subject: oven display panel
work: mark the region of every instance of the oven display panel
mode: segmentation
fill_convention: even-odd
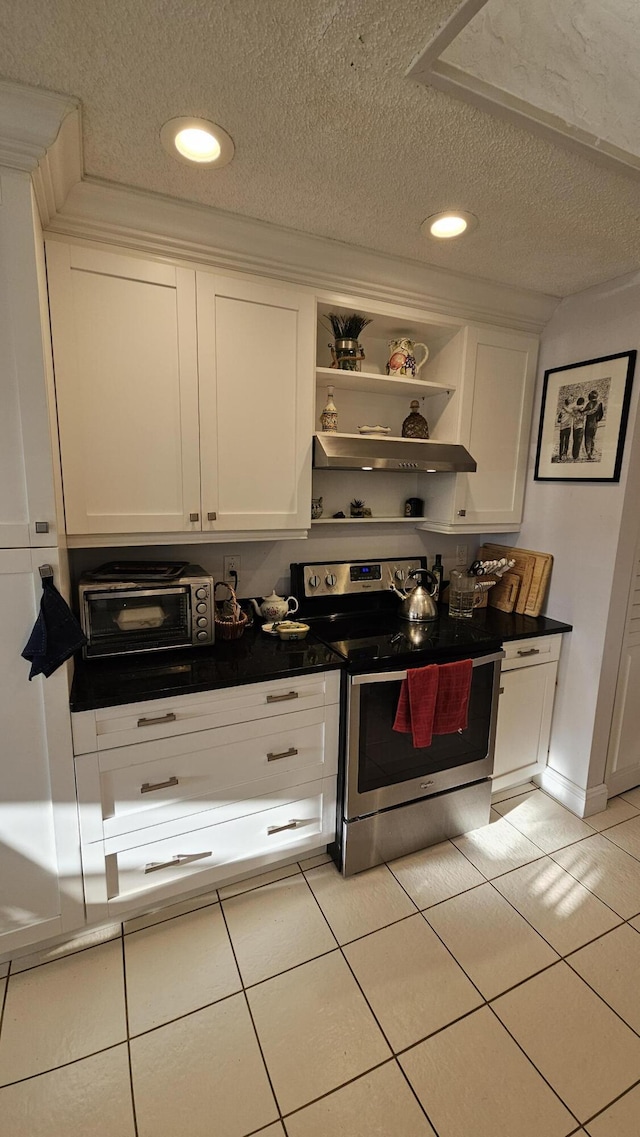
[[[381,565],[379,564],[363,564],[350,566],[350,582],[364,582],[381,579]]]

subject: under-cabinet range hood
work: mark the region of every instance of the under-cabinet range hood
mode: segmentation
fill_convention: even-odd
[[[476,472],[477,463],[462,445],[431,440],[418,440],[371,436],[322,433],[314,436],[314,468],[344,470],[378,470],[404,472],[418,471],[433,472]]]

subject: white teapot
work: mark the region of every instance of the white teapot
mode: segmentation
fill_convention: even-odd
[[[270,596],[264,598],[262,604],[259,606],[256,600],[252,598],[251,602],[258,616],[267,621],[278,621],[283,620],[289,615],[298,611],[298,601],[292,596],[285,598],[278,596],[274,590]]]

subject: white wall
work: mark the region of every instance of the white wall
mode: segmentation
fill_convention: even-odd
[[[533,475],[544,370],[640,347],[640,274],[630,274],[563,300],[543,333],[531,441],[530,464],[523,522],[518,545],[553,553],[555,559],[546,609],[548,615],[573,623],[574,632],[564,637],[549,757],[550,768],[585,790],[603,782],[603,777],[634,542],[629,533],[629,524],[638,518],[637,500],[640,489],[635,458],[640,449],[639,431],[634,429],[640,385],[640,367],[636,373],[620,483],[603,484],[553,483],[533,482]],[[629,500],[635,499],[636,509],[629,510]]]
[[[468,552],[468,561],[474,560],[475,552],[485,540],[494,540],[505,545],[513,542],[511,536],[444,535],[414,530],[410,525],[369,525],[365,522],[359,532],[356,524],[313,531],[308,539],[302,540],[172,546],[146,548],[73,550],[71,556],[74,577],[111,559],[189,559],[200,564],[218,580],[223,578],[223,556],[230,552],[239,553],[241,560],[239,591],[240,597],[268,595],[274,588],[281,594],[289,594],[289,565],[294,562],[307,562],[426,555],[430,566],[436,553],[442,553],[446,576],[455,564],[457,544],[466,545]]]

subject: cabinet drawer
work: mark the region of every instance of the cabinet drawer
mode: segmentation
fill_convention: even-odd
[[[225,811],[220,820],[239,815],[232,811],[234,802],[337,773],[338,705],[269,718],[267,722],[256,721],[113,750],[77,758],[78,792],[84,818],[83,833],[84,841],[101,840],[214,808]]]
[[[559,660],[561,641],[561,635],[545,636],[533,637],[528,639],[505,642],[503,646],[505,653],[505,657],[502,662],[502,671]]]
[[[120,904],[129,905],[157,891],[167,893],[197,888],[204,873],[216,880],[231,875],[252,867],[252,862],[259,858],[274,860],[274,854],[285,856],[299,846],[310,847],[332,840],[335,834],[335,797],[333,780],[305,783],[295,793],[271,795],[263,799],[264,808],[247,816],[219,824],[210,824],[210,814],[202,814],[202,826],[172,836],[149,840],[155,830],[145,830],[145,841],[110,853],[105,845],[106,898],[112,910]],[[159,825],[160,834],[165,827]]]
[[[266,719],[291,712],[338,703],[340,674],[336,671],[227,688],[195,695],[185,695],[170,699],[161,699],[72,714],[74,752],[78,754],[136,744],[142,741],[170,738],[178,735],[260,719]]]

